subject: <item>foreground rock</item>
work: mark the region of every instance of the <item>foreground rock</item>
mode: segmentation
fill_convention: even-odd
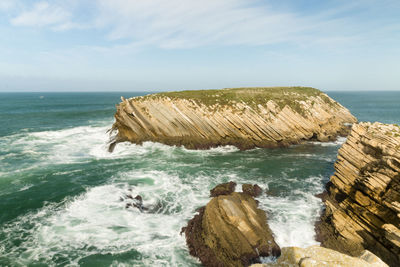
[[[234,145],[242,149],[258,147],[270,147],[285,146],[298,143],[304,140],[313,140],[326,141],[335,139],[339,135],[346,135],[349,128],[347,124],[357,122],[348,110],[317,89],[297,87],[280,88],[242,88],[232,89],[188,91],[161,93],[127,99],[122,98],[122,102],[117,106],[116,119],[112,129],[118,131],[111,143],[110,150],[114,148],[116,143],[127,141],[139,144],[146,141],[152,141],[172,145],[182,145],[190,149],[203,149],[223,145]]]
[[[345,144],[340,148],[337,160],[335,164],[335,173],[331,178],[327,188],[328,193],[325,202],[326,208],[322,216],[322,222],[316,227],[323,246],[356,256],[364,249],[371,251],[391,266],[400,266],[400,128],[395,125],[387,125],[379,123],[361,123],[354,126]]]
[[[244,193],[232,192],[229,194],[215,195],[215,190],[211,190],[215,196],[206,206],[200,209],[198,214],[188,222],[188,226],[182,229],[185,233],[187,243],[191,255],[198,257],[204,266],[248,266],[253,263],[259,262],[259,256],[280,256],[280,248],[275,242],[272,233],[267,224],[267,220],[265,212],[257,208],[257,203],[251,195]]]
[[[307,248],[287,247],[282,248],[280,257],[275,263],[265,264],[255,264],[251,267],[316,267],[324,266],[325,267],[339,267],[337,266],[346,267],[387,267],[387,265],[380,259],[369,251],[364,251],[357,257],[352,257],[336,251],[318,246],[312,246]]]

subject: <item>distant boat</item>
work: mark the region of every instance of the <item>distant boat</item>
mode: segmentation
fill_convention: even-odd
[[[38,97],[41,99],[42,99],[45,97],[43,96]]]

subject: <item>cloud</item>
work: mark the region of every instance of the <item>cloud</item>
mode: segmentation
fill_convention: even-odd
[[[294,45],[300,47],[316,45],[322,47],[334,47],[338,45],[350,45],[361,39],[368,39],[368,33],[382,28],[382,23],[371,24],[376,18],[370,16],[371,25],[360,23],[357,12],[361,10],[375,10],[375,5],[366,5],[363,0],[337,2],[318,6],[312,12],[305,9],[278,5],[272,1],[248,0],[101,0],[84,1],[74,0],[65,1],[54,0],[50,2],[42,1],[35,4],[30,8],[24,8],[18,15],[11,19],[11,25],[18,26],[47,27],[54,31],[62,31],[82,29],[89,30],[103,38],[104,42],[94,47],[96,49],[103,47],[104,51],[109,50],[121,50],[128,51],[150,46],[165,49],[184,49],[209,46],[256,46],[280,44]],[[387,4],[395,2],[391,0],[382,0]]]
[[[95,20],[91,23],[96,27],[104,31],[110,43],[116,41],[119,45],[123,42],[128,45],[138,46],[153,46],[166,49],[181,49],[208,46],[255,46],[277,44],[287,44],[301,46],[325,43],[330,46],[352,43],[365,29],[360,29],[358,24],[349,14],[363,6],[361,2],[351,3],[344,2],[310,11],[276,5],[271,1],[247,0],[168,0],[148,0],[144,1],[132,0],[97,0]]]
[[[0,3],[0,11],[5,11],[9,10],[13,8],[17,5],[17,1],[15,0],[1,0]]]
[[[71,16],[71,13],[67,11],[59,6],[51,5],[47,2],[39,2],[35,4],[31,10],[25,11],[21,13],[15,17],[10,20],[11,24],[15,26],[24,26],[37,27],[50,26],[61,25],[66,24]]]
[[[115,0],[98,0],[99,14],[96,21],[96,26],[110,29],[108,36],[110,40],[129,39],[133,41],[156,45],[163,48],[187,48],[208,45],[254,45],[275,43],[294,38],[310,26],[307,21],[291,13],[279,12],[266,5],[257,5],[258,2],[251,0],[188,0],[184,1],[178,0],[171,0],[167,1],[159,0],[133,1]]]

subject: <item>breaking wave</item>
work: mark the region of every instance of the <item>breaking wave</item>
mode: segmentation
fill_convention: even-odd
[[[257,183],[268,192],[259,197],[260,207],[268,212],[270,226],[280,246],[306,246],[317,244],[314,237],[314,224],[323,203],[313,195],[322,191],[324,177],[318,169],[311,174],[303,173],[304,164],[310,164],[309,168],[315,168],[315,160],[331,164],[332,159],[331,152],[324,155],[311,149],[300,153],[286,149],[274,150],[255,149],[250,151],[241,151],[231,146],[196,151],[150,142],[139,145],[119,143],[112,154],[107,151],[109,121],[102,126],[84,126],[54,131],[26,132],[0,138],[0,179],[9,179],[18,172],[31,172],[51,165],[53,175],[73,177],[94,164],[102,164],[115,171],[100,185],[86,186],[84,192],[74,196],[67,196],[61,202],[45,203],[43,207],[28,212],[3,225],[0,229],[0,264],[21,266],[40,262],[51,266],[62,265],[78,266],[84,263],[94,263],[100,259],[110,265],[121,264],[151,266],[196,266],[198,261],[189,256],[184,237],[179,234],[180,230],[195,213],[196,209],[209,201],[209,190],[219,183],[236,180],[239,190],[242,183]],[[148,211],[142,212],[126,205],[129,201],[128,195],[140,195]],[[31,182],[18,182],[18,192],[29,192],[33,186]],[[78,166],[74,169],[66,170],[65,165]],[[279,167],[280,162],[285,161],[285,167]],[[326,156],[330,163],[323,160]]]

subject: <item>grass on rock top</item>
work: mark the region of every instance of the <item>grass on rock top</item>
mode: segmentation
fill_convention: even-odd
[[[251,87],[249,88],[231,88],[221,89],[199,90],[175,91],[152,94],[138,98],[143,100],[159,98],[160,97],[168,97],[172,99],[187,99],[206,106],[214,108],[219,106],[228,106],[236,103],[243,102],[253,108],[257,109],[257,104],[265,105],[270,100],[272,100],[279,105],[281,109],[287,105],[298,112],[303,114],[305,112],[298,101],[304,101],[313,96],[320,96],[323,100],[330,105],[336,104],[330,98],[317,89],[309,87]]]

